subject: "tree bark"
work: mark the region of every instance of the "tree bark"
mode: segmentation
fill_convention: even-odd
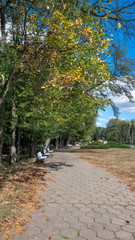
[[[2,119],[0,119],[0,167],[2,164],[2,135],[3,131],[2,124]]]
[[[48,148],[50,142],[50,138],[47,138],[44,144],[45,149]]]
[[[58,144],[59,140],[58,137],[55,141],[55,148],[58,149]]]
[[[13,164],[15,164],[17,160],[16,149],[15,141],[16,137],[16,118],[15,113],[16,115],[15,99],[15,95],[13,96],[12,105],[12,143],[10,155],[12,165]]]
[[[66,145],[67,147],[69,143],[70,145],[70,138],[68,138]]]
[[[34,137],[32,134],[30,142],[29,157],[31,158],[34,158],[35,156],[36,142]]]
[[[2,37],[0,50],[3,52],[4,47],[6,40],[5,25],[6,25],[5,16],[5,5],[2,4],[2,0],[0,0],[0,4],[1,8],[0,6],[1,14],[1,35]]]
[[[17,161],[21,160],[20,159],[20,127],[18,127],[17,132],[17,142],[16,146],[17,154]]]
[[[4,84],[3,89],[0,96],[0,108],[1,108],[4,101],[6,95],[9,89],[10,85],[13,80],[13,78],[16,66],[16,62],[13,67],[9,78],[7,82],[6,80],[5,86]]]
[[[64,143],[64,140],[62,134],[60,136],[60,147],[63,147]]]

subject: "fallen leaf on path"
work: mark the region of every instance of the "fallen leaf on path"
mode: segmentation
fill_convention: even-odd
[[[52,234],[49,238],[49,240],[53,239],[53,235]]]

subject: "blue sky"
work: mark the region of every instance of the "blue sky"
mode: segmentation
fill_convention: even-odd
[[[126,120],[128,120],[135,119],[135,101],[134,103],[129,102],[128,98],[124,96],[120,96],[122,97],[117,97],[113,98],[113,100],[116,105],[119,109],[120,114],[119,115],[119,119]],[[97,126],[104,127],[106,127],[106,125],[109,119],[115,117],[113,111],[111,107],[106,107],[106,110],[104,111],[100,110],[99,113],[98,117],[96,122]],[[132,93],[132,94],[134,98],[134,102],[135,100],[135,89]]]
[[[119,119],[126,120],[130,120],[135,119],[135,90],[132,92],[134,103],[129,102],[128,98],[124,96],[112,98],[114,102],[119,109],[120,114],[118,115]],[[96,122],[97,126],[106,127],[106,125],[109,119],[115,117],[113,111],[111,107],[106,107],[105,111],[99,110],[99,114]],[[133,58],[133,61],[135,61],[135,41],[127,41],[126,47],[127,51],[127,57],[129,57]]]

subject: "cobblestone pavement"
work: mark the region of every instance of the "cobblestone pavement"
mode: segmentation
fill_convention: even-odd
[[[64,240],[62,239],[76,240],[135,240],[135,194],[130,192],[127,186],[118,179],[107,172],[82,160],[70,153],[66,152],[56,152],[52,158],[48,158],[46,165],[51,168],[49,173],[52,177],[52,181],[47,181],[47,187],[44,187],[40,193],[40,197],[44,199],[40,209],[32,213],[33,219],[26,224],[26,232],[22,235],[14,237],[11,240]]]

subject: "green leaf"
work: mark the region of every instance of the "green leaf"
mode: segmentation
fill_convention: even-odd
[[[69,237],[65,236],[60,236],[64,239],[69,239]]]

